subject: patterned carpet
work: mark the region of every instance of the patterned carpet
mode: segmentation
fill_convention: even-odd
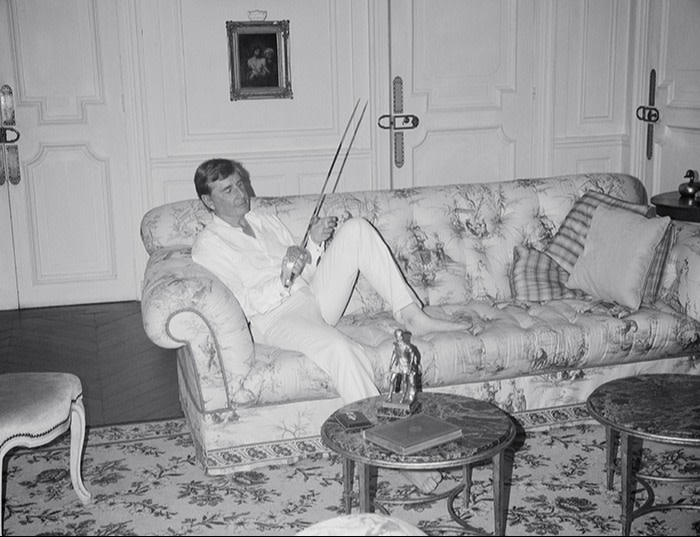
[[[68,435],[46,448],[13,451],[8,458],[4,512],[5,535],[293,535],[313,524],[342,514],[342,467],[338,456],[317,453],[296,464],[214,477],[205,476],[195,460],[191,439],[181,419],[132,425],[93,428],[89,432],[83,467],[84,482],[93,495],[93,503],[82,507],[70,484]],[[514,415],[523,428],[514,445],[509,492],[508,535],[621,535],[619,478],[613,491],[606,491],[604,465],[604,428],[591,420],[571,419],[572,415],[583,418],[581,407],[559,411],[557,425],[557,416]],[[386,506],[390,515],[420,528],[429,535],[460,535],[464,530],[450,518],[445,500],[430,504]],[[673,510],[649,514],[633,522],[632,535],[700,535],[700,510]],[[462,511],[459,498],[454,507],[471,525],[490,533],[494,527],[490,465],[474,469],[470,511]],[[646,443],[644,458],[657,474],[700,474],[700,452]],[[700,505],[700,484],[654,484],[657,501]],[[378,493],[409,500],[417,491],[397,472],[382,471],[378,478]],[[461,475],[446,472],[441,487],[455,487]]]

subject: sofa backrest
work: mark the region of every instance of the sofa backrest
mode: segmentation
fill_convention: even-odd
[[[460,184],[402,189],[328,194],[324,200],[320,215],[337,215],[341,223],[349,217],[365,216],[379,230],[394,254],[398,264],[424,303],[437,305],[479,298],[502,300],[510,298],[508,274],[513,258],[514,245],[522,245],[543,249],[552,237],[575,201],[587,191],[594,190],[636,203],[647,204],[647,195],[642,183],[636,178],[626,174],[597,173],[514,180],[502,182]],[[141,227],[142,240],[149,254],[162,247],[189,247],[197,233],[212,217],[198,200],[189,200],[156,207],[144,216]],[[315,195],[252,198],[252,206],[258,210],[277,214],[300,241],[317,200]],[[349,308],[375,309],[382,302],[361,279]]]

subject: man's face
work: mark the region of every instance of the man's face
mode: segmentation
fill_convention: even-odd
[[[202,196],[203,201],[209,208],[213,210],[214,214],[230,223],[237,223],[250,209],[250,199],[245,185],[238,171],[235,171],[233,175],[210,183],[210,194]]]

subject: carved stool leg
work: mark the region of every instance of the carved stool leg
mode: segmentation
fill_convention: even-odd
[[[4,508],[4,496],[3,485],[4,477],[1,472],[0,475],[0,536],[4,535],[3,534]],[[0,451],[0,472],[4,470],[4,457],[9,450],[6,445]]]
[[[83,504],[88,504],[91,500],[91,494],[84,485],[82,477],[82,458],[85,436],[86,419],[85,415],[85,411],[81,396],[71,405],[71,440],[70,463],[70,471],[73,487],[78,497]]]

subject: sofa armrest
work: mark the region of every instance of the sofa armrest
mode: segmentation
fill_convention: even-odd
[[[700,322],[700,225],[678,221],[672,221],[676,231],[676,239],[669,256],[666,268],[666,276],[662,291],[662,295],[665,301],[679,311]]]
[[[197,401],[201,411],[214,411],[245,403],[253,397],[242,389],[243,383],[252,365],[255,353],[254,346],[246,317],[238,301],[228,288],[212,273],[192,261],[190,248],[169,248],[156,251],[150,258],[146,267],[141,302],[144,329],[151,340],[157,345],[167,348],[183,348],[180,352],[186,359],[186,363],[181,363],[181,373],[192,397]]]

